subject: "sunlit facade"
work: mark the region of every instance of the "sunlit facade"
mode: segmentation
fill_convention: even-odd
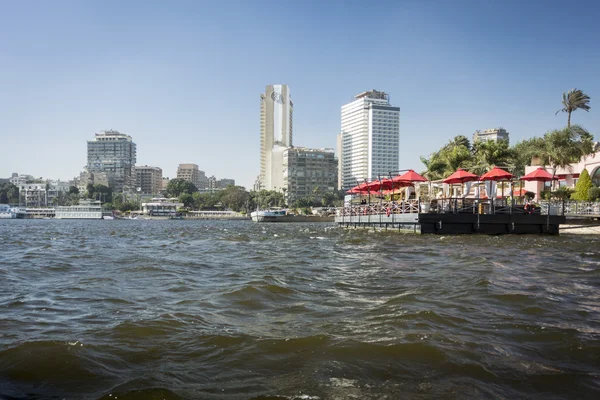
[[[389,96],[383,92],[372,90],[356,95],[354,101],[341,107],[341,132],[338,139],[339,174],[340,178],[339,183],[342,189],[347,189],[368,178],[385,177],[399,169],[399,118],[400,108],[389,105]]]
[[[291,100],[290,91],[287,85],[267,85],[265,93],[260,95],[261,107],[261,130],[260,185],[260,189],[283,191],[284,186],[283,165],[283,154],[286,148],[291,147],[293,143],[293,103]]]

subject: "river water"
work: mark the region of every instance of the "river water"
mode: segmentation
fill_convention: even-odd
[[[0,399],[319,399],[478,398],[517,399],[521,398],[570,399],[600,398],[600,249],[596,236],[436,236],[342,230],[331,224],[256,224],[246,221],[117,221],[0,220]]]

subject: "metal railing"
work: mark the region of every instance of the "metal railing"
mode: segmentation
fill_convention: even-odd
[[[476,214],[527,214],[592,217],[600,217],[600,202],[572,201],[555,200],[536,203],[527,202],[522,198],[508,199],[508,198],[489,200],[491,199],[445,198],[428,201],[421,200],[395,201],[381,202],[377,203],[359,204],[338,208],[337,216],[361,216],[384,215],[388,216],[400,214],[413,213]]]

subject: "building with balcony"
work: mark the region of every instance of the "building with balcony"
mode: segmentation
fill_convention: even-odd
[[[341,107],[341,132],[338,138],[339,173],[340,177],[339,185],[344,189],[349,189],[365,179],[373,179],[379,176],[387,176],[391,173],[395,173],[399,168],[399,120],[400,108],[391,105],[387,93],[375,90],[371,90],[356,95],[353,101]]]
[[[92,173],[106,173],[108,181],[108,186],[112,188],[114,192],[122,192],[124,187],[133,187],[136,182],[135,168],[136,158],[136,145],[132,140],[131,136],[119,132],[114,130],[109,130],[95,134],[94,140],[87,141],[87,172]]]
[[[284,193],[288,204],[290,204],[299,198],[311,196],[316,192],[321,193],[332,192],[337,189],[338,177],[338,162],[333,149],[314,149],[299,147],[292,147],[286,149],[283,154],[284,182]]]
[[[483,141],[484,142],[491,141],[496,142],[501,141],[505,141],[509,144],[509,133],[503,128],[494,128],[492,129],[488,129],[483,131],[477,130],[473,135],[473,142]]]
[[[140,194],[145,195],[155,195],[162,191],[163,176],[162,175],[162,169],[158,167],[148,166],[135,166],[136,176],[136,185],[140,190]]]
[[[177,179],[182,179],[191,182],[199,190],[208,189],[208,179],[206,176],[204,171],[199,170],[198,165],[190,163],[184,164],[179,164],[177,171]]]
[[[19,185],[19,204],[20,204],[26,207],[48,207],[54,205],[60,193],[68,193],[70,188],[69,182],[57,180],[39,180],[37,181],[30,181]]]

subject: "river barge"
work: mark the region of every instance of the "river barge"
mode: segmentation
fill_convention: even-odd
[[[559,235],[560,224],[565,224],[564,204],[556,203],[549,203],[538,205],[520,204],[504,199],[492,202],[457,198],[455,199],[443,199],[425,202],[414,200],[398,202],[385,202],[370,204],[351,205],[338,209],[335,221],[340,227],[397,231],[421,234],[489,234],[493,235],[506,234],[542,234]]]

